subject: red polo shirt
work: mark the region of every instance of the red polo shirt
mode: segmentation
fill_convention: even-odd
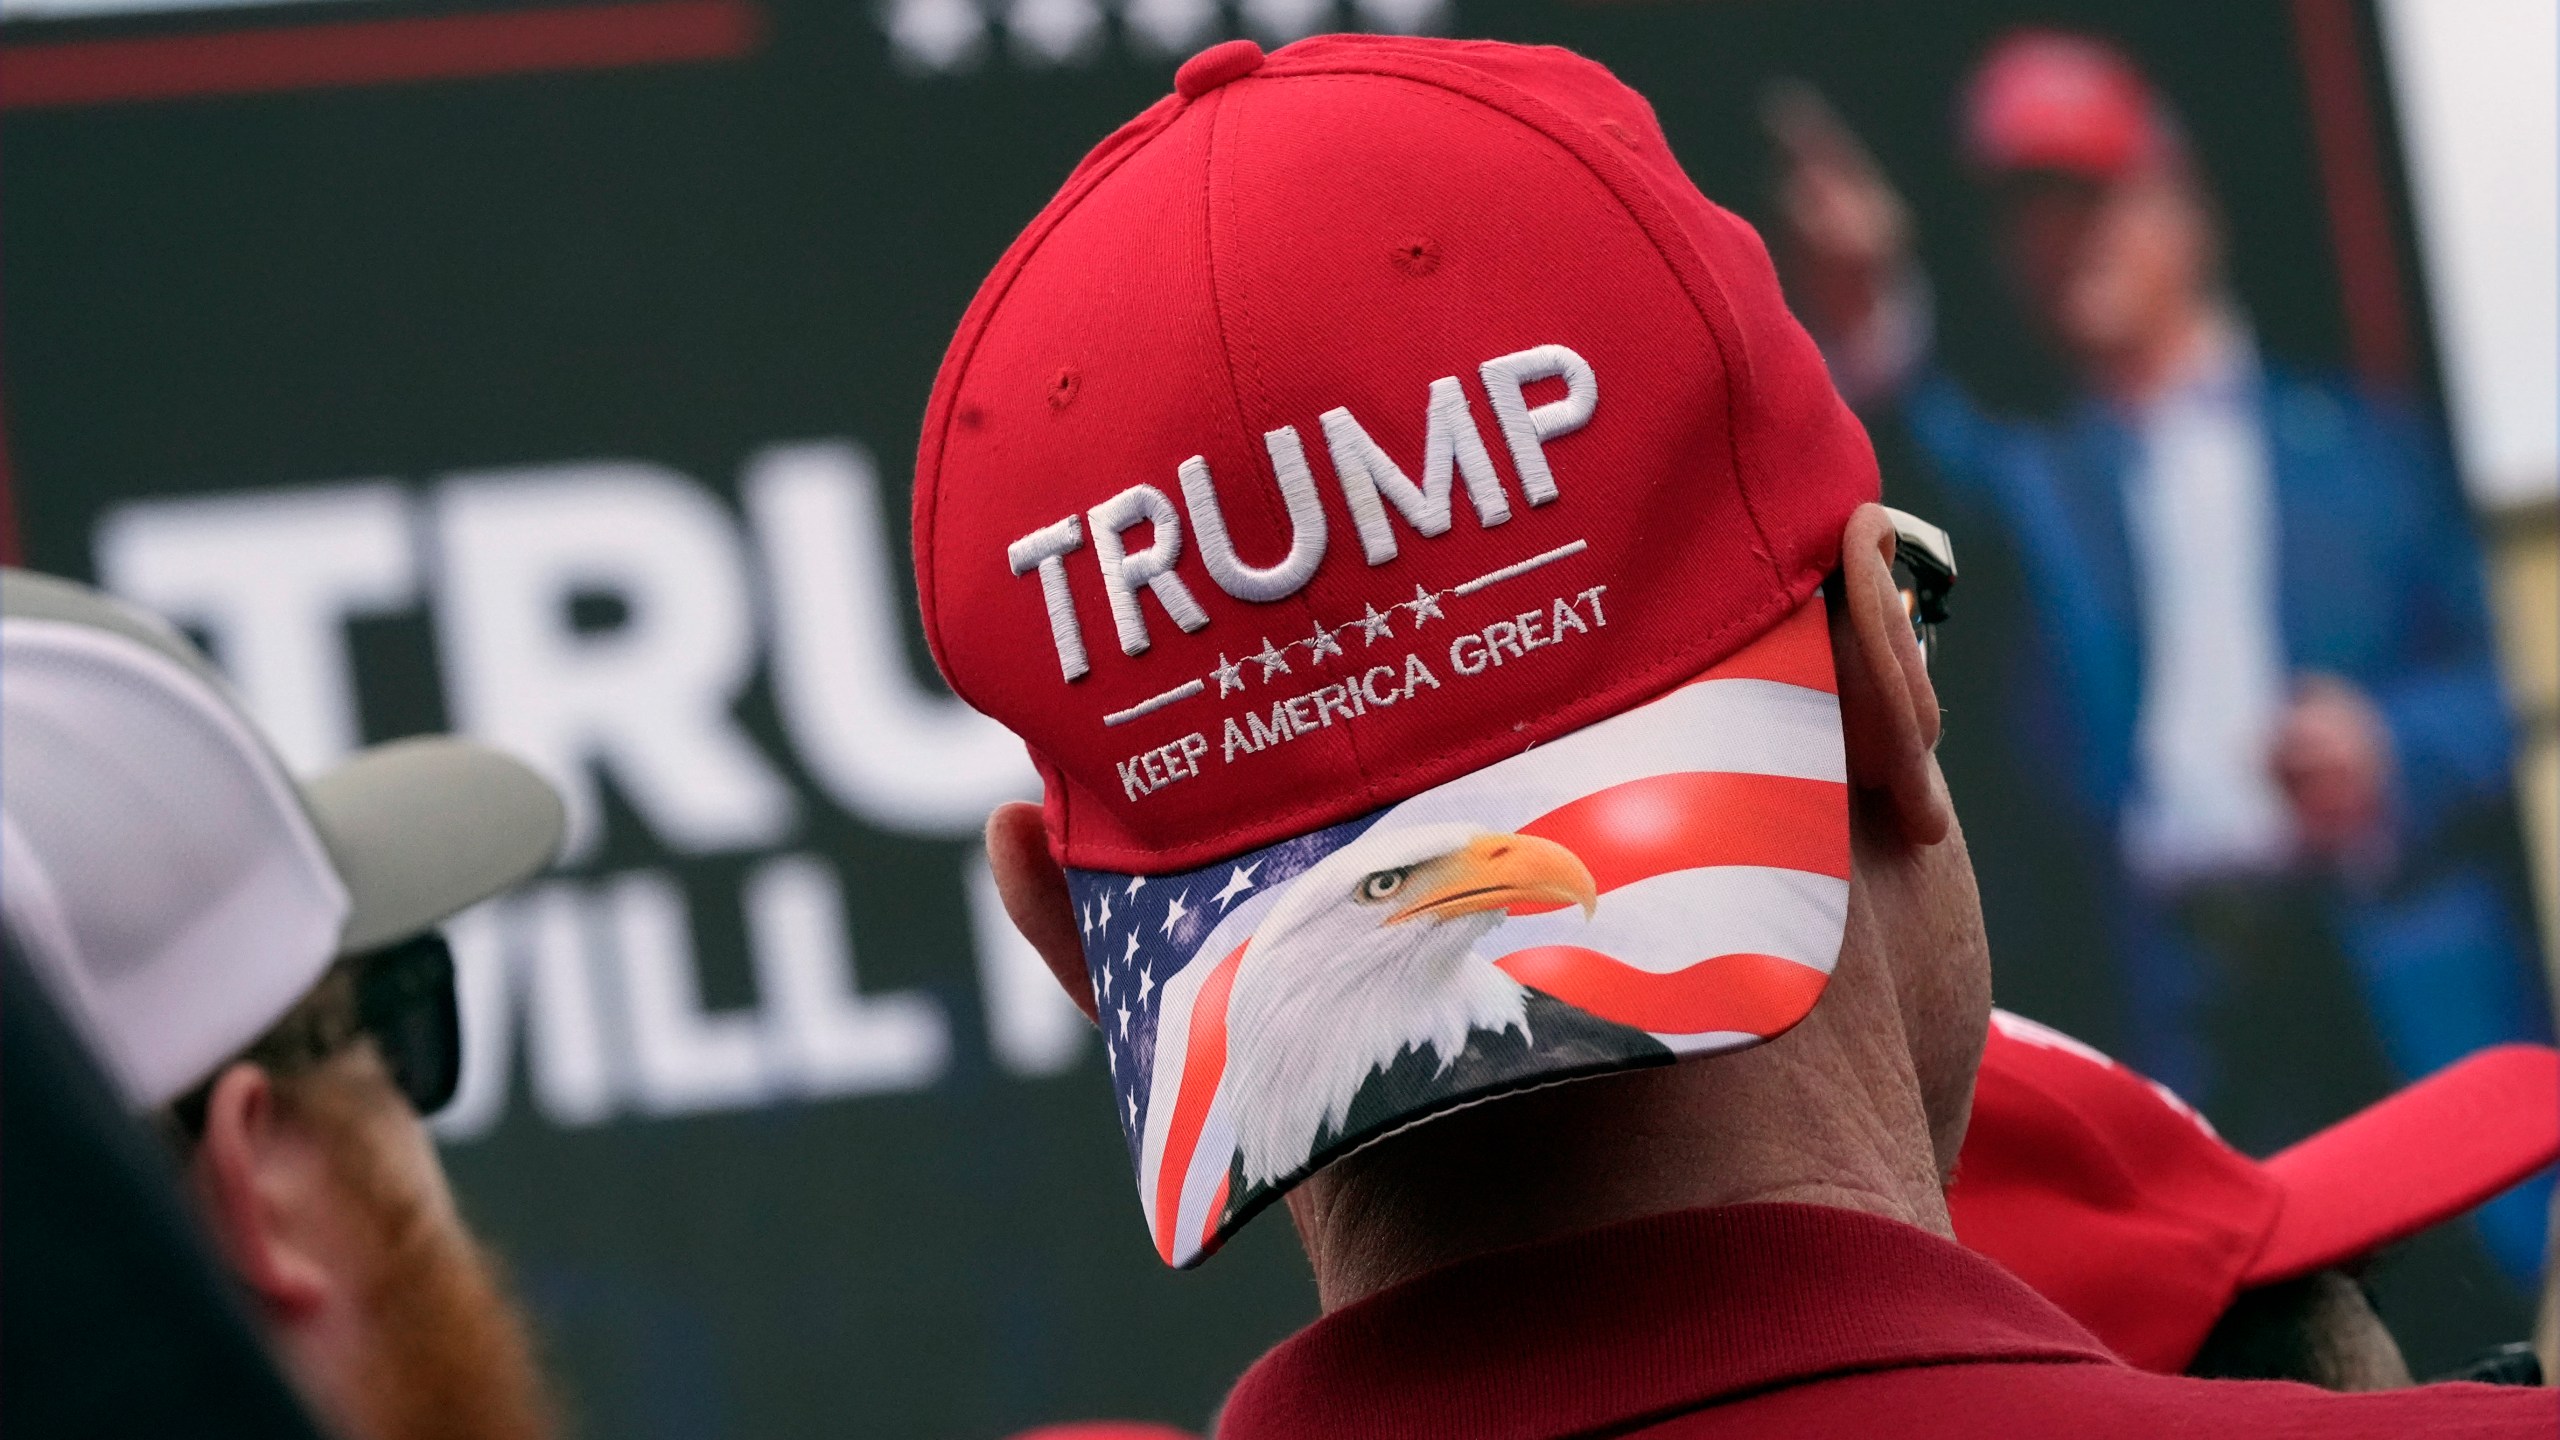
[[[1985,1258],[1905,1224],[1833,1208],[1754,1204],[1653,1217],[1462,1262],[1328,1315],[1266,1355],[1242,1378],[1224,1410],[1220,1440],[1386,1437],[1528,1440],[1575,1436],[1981,1439],[1988,1437],[2244,1437],[2248,1440],[2516,1437],[2549,1440],[2560,1431],[2560,1394],[2466,1384],[2347,1396],[2289,1383],[2196,1380],[2139,1371],[2114,1358],[2080,1326]]]

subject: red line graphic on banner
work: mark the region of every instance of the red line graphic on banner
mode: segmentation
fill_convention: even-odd
[[[309,24],[159,37],[7,45],[0,48],[0,109],[27,109],[444,80],[566,70],[598,69],[733,59],[754,51],[764,38],[764,16],[750,0],[639,0],[635,3],[576,5],[477,14]]]
[[[2415,365],[2401,259],[2395,234],[2382,131],[2363,52],[2363,8],[2350,0],[2294,0],[2291,9],[2354,364],[2364,381],[2394,389],[2410,382]]]

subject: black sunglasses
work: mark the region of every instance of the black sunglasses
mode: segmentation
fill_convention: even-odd
[[[231,1062],[256,1064],[277,1074],[297,1073],[341,1053],[361,1038],[372,1038],[399,1092],[420,1117],[430,1116],[450,1102],[458,1086],[461,1067],[461,1042],[454,962],[443,935],[431,930],[384,948],[338,961],[332,973],[344,975],[352,990],[352,1013],[337,1008],[306,1014],[303,1006]],[[216,1074],[170,1104],[169,1113],[177,1138],[188,1145],[201,1138]]]
[[[433,1115],[453,1099],[461,1074],[461,1039],[454,961],[443,934],[432,930],[362,957],[355,979],[358,1022],[361,1032],[373,1038],[398,1088],[421,1117]]]
[[[1946,597],[1956,583],[1957,575],[1951,540],[1944,529],[1893,507],[1884,507],[1894,526],[1898,541],[1893,574],[1926,664],[1934,667],[1938,627],[1949,618]]]

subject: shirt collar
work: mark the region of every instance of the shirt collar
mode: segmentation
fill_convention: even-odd
[[[1360,1434],[1538,1440],[1665,1418],[1751,1392],[1848,1372],[1985,1360],[2119,1364],[2085,1330],[1988,1260],[1909,1225],[1832,1207],[1748,1205],[1665,1214],[1463,1261],[1328,1315],[1268,1353],[1240,1380],[1222,1415],[1221,1440]]]
[[[2185,360],[2180,373],[2140,411],[2148,415],[2180,407],[2225,406],[2242,403],[2259,388],[2262,370],[2253,333],[2245,318],[2229,305],[2218,306],[2206,322],[2197,350]]]

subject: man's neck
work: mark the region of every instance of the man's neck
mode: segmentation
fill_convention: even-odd
[[[1648,1215],[1744,1203],[1793,1201],[1865,1212],[1950,1234],[1929,1128],[1888,983],[1853,942],[1822,1002],[1799,1028],[1774,1042],[1737,1055],[1573,1082],[1448,1115],[1346,1157],[1302,1186],[1289,1201],[1327,1312],[1465,1258]]]

